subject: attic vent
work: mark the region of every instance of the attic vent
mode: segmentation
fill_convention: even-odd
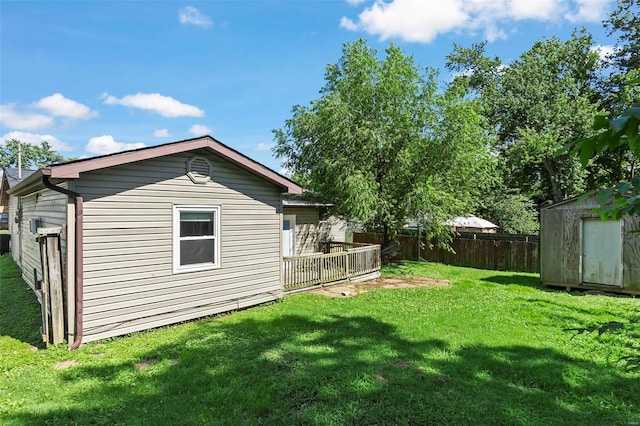
[[[212,169],[210,164],[205,158],[201,157],[193,157],[187,161],[187,175],[194,183],[199,184],[203,184],[209,181]]]

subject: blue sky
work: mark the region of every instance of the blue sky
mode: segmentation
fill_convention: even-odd
[[[442,69],[440,78],[444,84],[452,77],[444,70],[445,56],[450,53],[453,41],[464,46],[487,39],[489,52],[507,62],[519,56],[539,38],[557,36],[566,40],[574,28],[585,25],[605,51],[614,41],[606,38],[601,22],[616,5],[612,0],[329,0],[185,1],[0,1],[0,143],[13,137],[34,144],[45,138],[64,156],[84,157],[170,142],[208,134],[279,172],[281,167],[270,151],[273,143],[272,129],[282,127],[293,106],[318,98],[326,65],[338,61],[343,43],[363,38],[381,52],[392,41],[422,65]]]

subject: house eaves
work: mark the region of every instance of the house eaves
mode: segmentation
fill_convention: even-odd
[[[81,173],[112,167],[179,153],[197,150],[204,150],[247,171],[252,174],[280,188],[281,192],[289,194],[301,194],[303,190],[301,186],[282,175],[214,139],[210,135],[198,138],[191,139],[155,146],[126,151],[118,153],[78,160],[47,166],[34,173],[15,187],[11,192],[23,192],[29,187],[38,183],[43,175],[55,180],[79,179]]]

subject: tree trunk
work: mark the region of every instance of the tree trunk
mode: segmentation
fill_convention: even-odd
[[[566,198],[566,195],[562,189],[559,185],[555,178],[555,173],[556,175],[555,169],[550,158],[546,158],[543,160],[543,164],[545,167],[549,176],[550,181],[552,188],[552,194],[554,203],[562,201]]]

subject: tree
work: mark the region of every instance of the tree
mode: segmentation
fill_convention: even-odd
[[[639,134],[640,120],[640,0],[618,0],[617,7],[604,23],[610,35],[619,35],[613,52],[609,57],[609,69],[611,73],[603,86],[605,90],[603,97],[608,113],[598,114],[593,118],[593,129],[598,132],[595,136],[579,139],[571,145],[574,152],[578,153],[582,165],[587,168],[602,158],[616,154],[623,159],[619,163],[622,170],[612,180],[596,186],[584,196],[584,198],[597,194],[597,199],[601,207],[596,210],[604,220],[608,218],[619,219],[624,215],[640,214],[640,177],[637,172],[638,162],[640,158],[640,138]],[[614,203],[609,203],[613,196]]]
[[[23,143],[15,139],[11,139],[6,141],[0,148],[0,167],[18,167],[18,146],[21,145],[22,151],[22,169],[36,168],[40,168],[50,164],[62,162],[67,160],[65,157],[53,151],[49,143],[43,140],[40,145],[35,145]]]
[[[609,18],[604,21],[604,26],[608,31],[608,35],[618,35],[618,39],[613,52],[609,57],[610,63],[619,71],[619,75],[626,75],[640,69],[640,0],[618,0],[617,7],[611,14]]]
[[[591,134],[590,120],[599,110],[595,88],[596,73],[599,68],[598,55],[592,51],[593,43],[591,36],[582,31],[574,33],[571,39],[564,41],[554,38],[538,41],[530,49],[508,65],[502,64],[499,58],[487,58],[484,43],[465,48],[455,45],[452,53],[448,56],[447,68],[462,74],[456,78],[466,82],[472,95],[479,97],[484,108],[483,113],[493,127],[496,137],[494,146],[498,154],[506,160],[505,181],[509,188],[517,189],[540,204],[547,201],[560,201],[585,189],[586,173],[573,156],[558,151],[568,142]]]
[[[605,115],[596,115],[593,121],[593,129],[601,132],[589,138],[581,139],[573,144],[573,151],[579,153],[581,163],[585,166],[596,155],[604,151],[613,150],[623,146],[628,147],[636,158],[640,158],[640,103],[636,103],[618,115],[610,118]],[[640,176],[633,175],[629,181],[622,181],[611,187],[603,189],[590,191],[582,197],[585,198],[597,194],[597,199],[601,207],[596,210],[604,220],[608,218],[619,219],[624,215],[640,214]],[[631,82],[633,84],[640,84],[640,78]],[[614,204],[609,204],[610,198],[614,197]]]
[[[274,130],[276,155],[301,183],[324,200],[334,204],[335,212],[359,221],[368,229],[382,230],[385,248],[403,227],[407,219],[422,219],[429,235],[439,235],[445,229],[441,222],[470,208],[470,188],[488,180],[475,177],[488,169],[487,137],[476,103],[462,99],[459,88],[453,87],[444,94],[438,94],[434,71],[427,69],[422,73],[412,59],[394,45],[388,46],[384,60],[379,60],[376,51],[368,47],[364,40],[344,44],[342,56],[338,62],[327,66],[324,86],[320,91],[321,97],[306,106],[297,105],[282,129]]]

